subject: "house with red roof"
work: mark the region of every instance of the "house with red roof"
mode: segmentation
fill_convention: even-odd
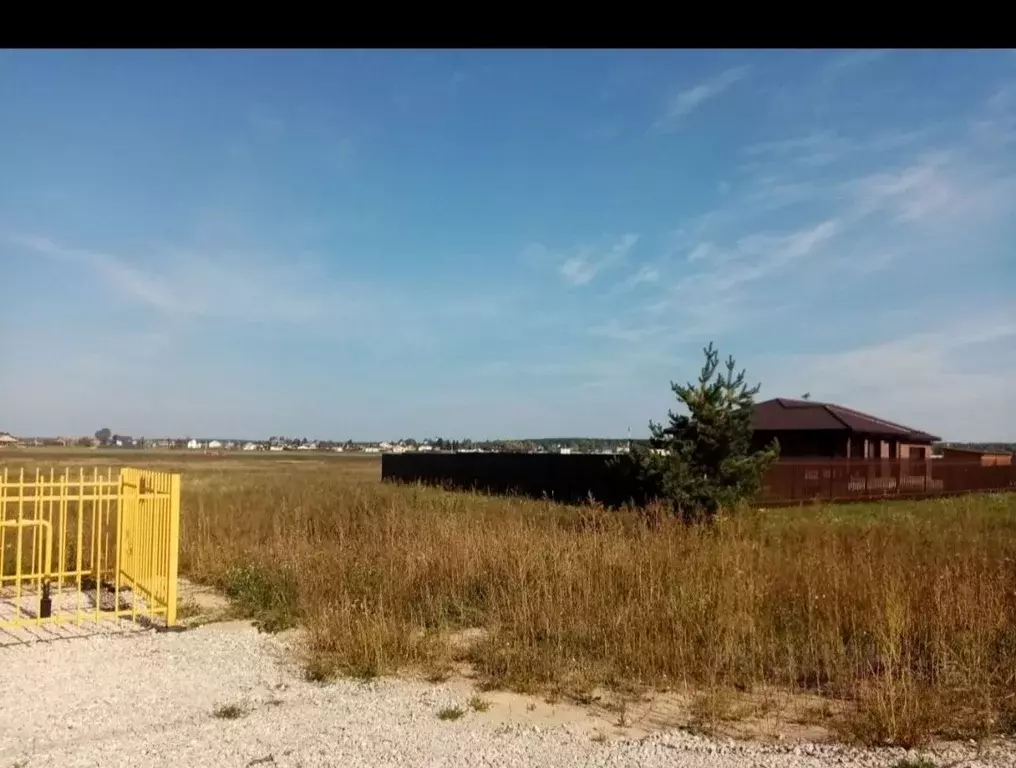
[[[776,398],[755,404],[753,424],[753,448],[762,448],[776,438],[779,442],[781,459],[908,459],[919,461],[930,459],[932,444],[940,440],[937,436],[840,405],[800,399]]]

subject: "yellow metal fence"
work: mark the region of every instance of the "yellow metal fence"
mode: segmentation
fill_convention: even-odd
[[[0,476],[0,630],[54,623],[82,623],[107,619],[161,617],[169,627],[176,622],[180,495],[180,475],[127,468],[119,470],[70,470],[12,474],[5,468]]]

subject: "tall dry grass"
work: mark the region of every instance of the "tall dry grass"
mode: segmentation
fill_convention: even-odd
[[[702,529],[632,512],[615,513],[413,487],[392,487],[334,466],[316,469],[208,474],[185,482],[181,567],[192,576],[221,585],[270,628],[298,621],[307,627],[314,673],[379,674],[411,664],[441,664],[453,653],[440,637],[451,630],[481,626],[487,633],[468,658],[491,684],[525,690],[549,686],[578,691],[595,686],[770,687],[814,691],[851,702],[852,717],[840,725],[867,742],[915,743],[931,735],[978,735],[1013,730],[1016,719],[1016,495],[879,505],[744,513]]]

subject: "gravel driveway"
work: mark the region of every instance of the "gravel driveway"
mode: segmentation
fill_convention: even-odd
[[[0,648],[0,767],[85,766],[409,766],[677,766],[723,768],[809,768],[813,766],[890,766],[908,754],[901,750],[869,752],[817,745],[769,746],[713,741],[676,730],[639,739],[604,742],[591,738],[589,730],[574,724],[541,727],[513,721],[505,712],[480,714],[467,708],[468,692],[459,687],[392,680],[322,684],[303,681],[283,640],[263,635],[244,624],[210,624],[180,633],[145,631],[122,636],[100,636]],[[937,765],[1016,766],[1016,753],[1010,743],[978,754],[971,746],[930,755]],[[467,713],[455,721],[440,721],[436,712],[447,706],[461,706]]]

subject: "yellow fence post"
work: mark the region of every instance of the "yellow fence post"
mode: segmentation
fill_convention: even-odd
[[[180,498],[181,476],[175,473],[170,476],[169,531],[169,538],[168,542],[169,550],[166,619],[167,626],[172,626],[176,624],[177,601],[177,590],[180,520]]]

